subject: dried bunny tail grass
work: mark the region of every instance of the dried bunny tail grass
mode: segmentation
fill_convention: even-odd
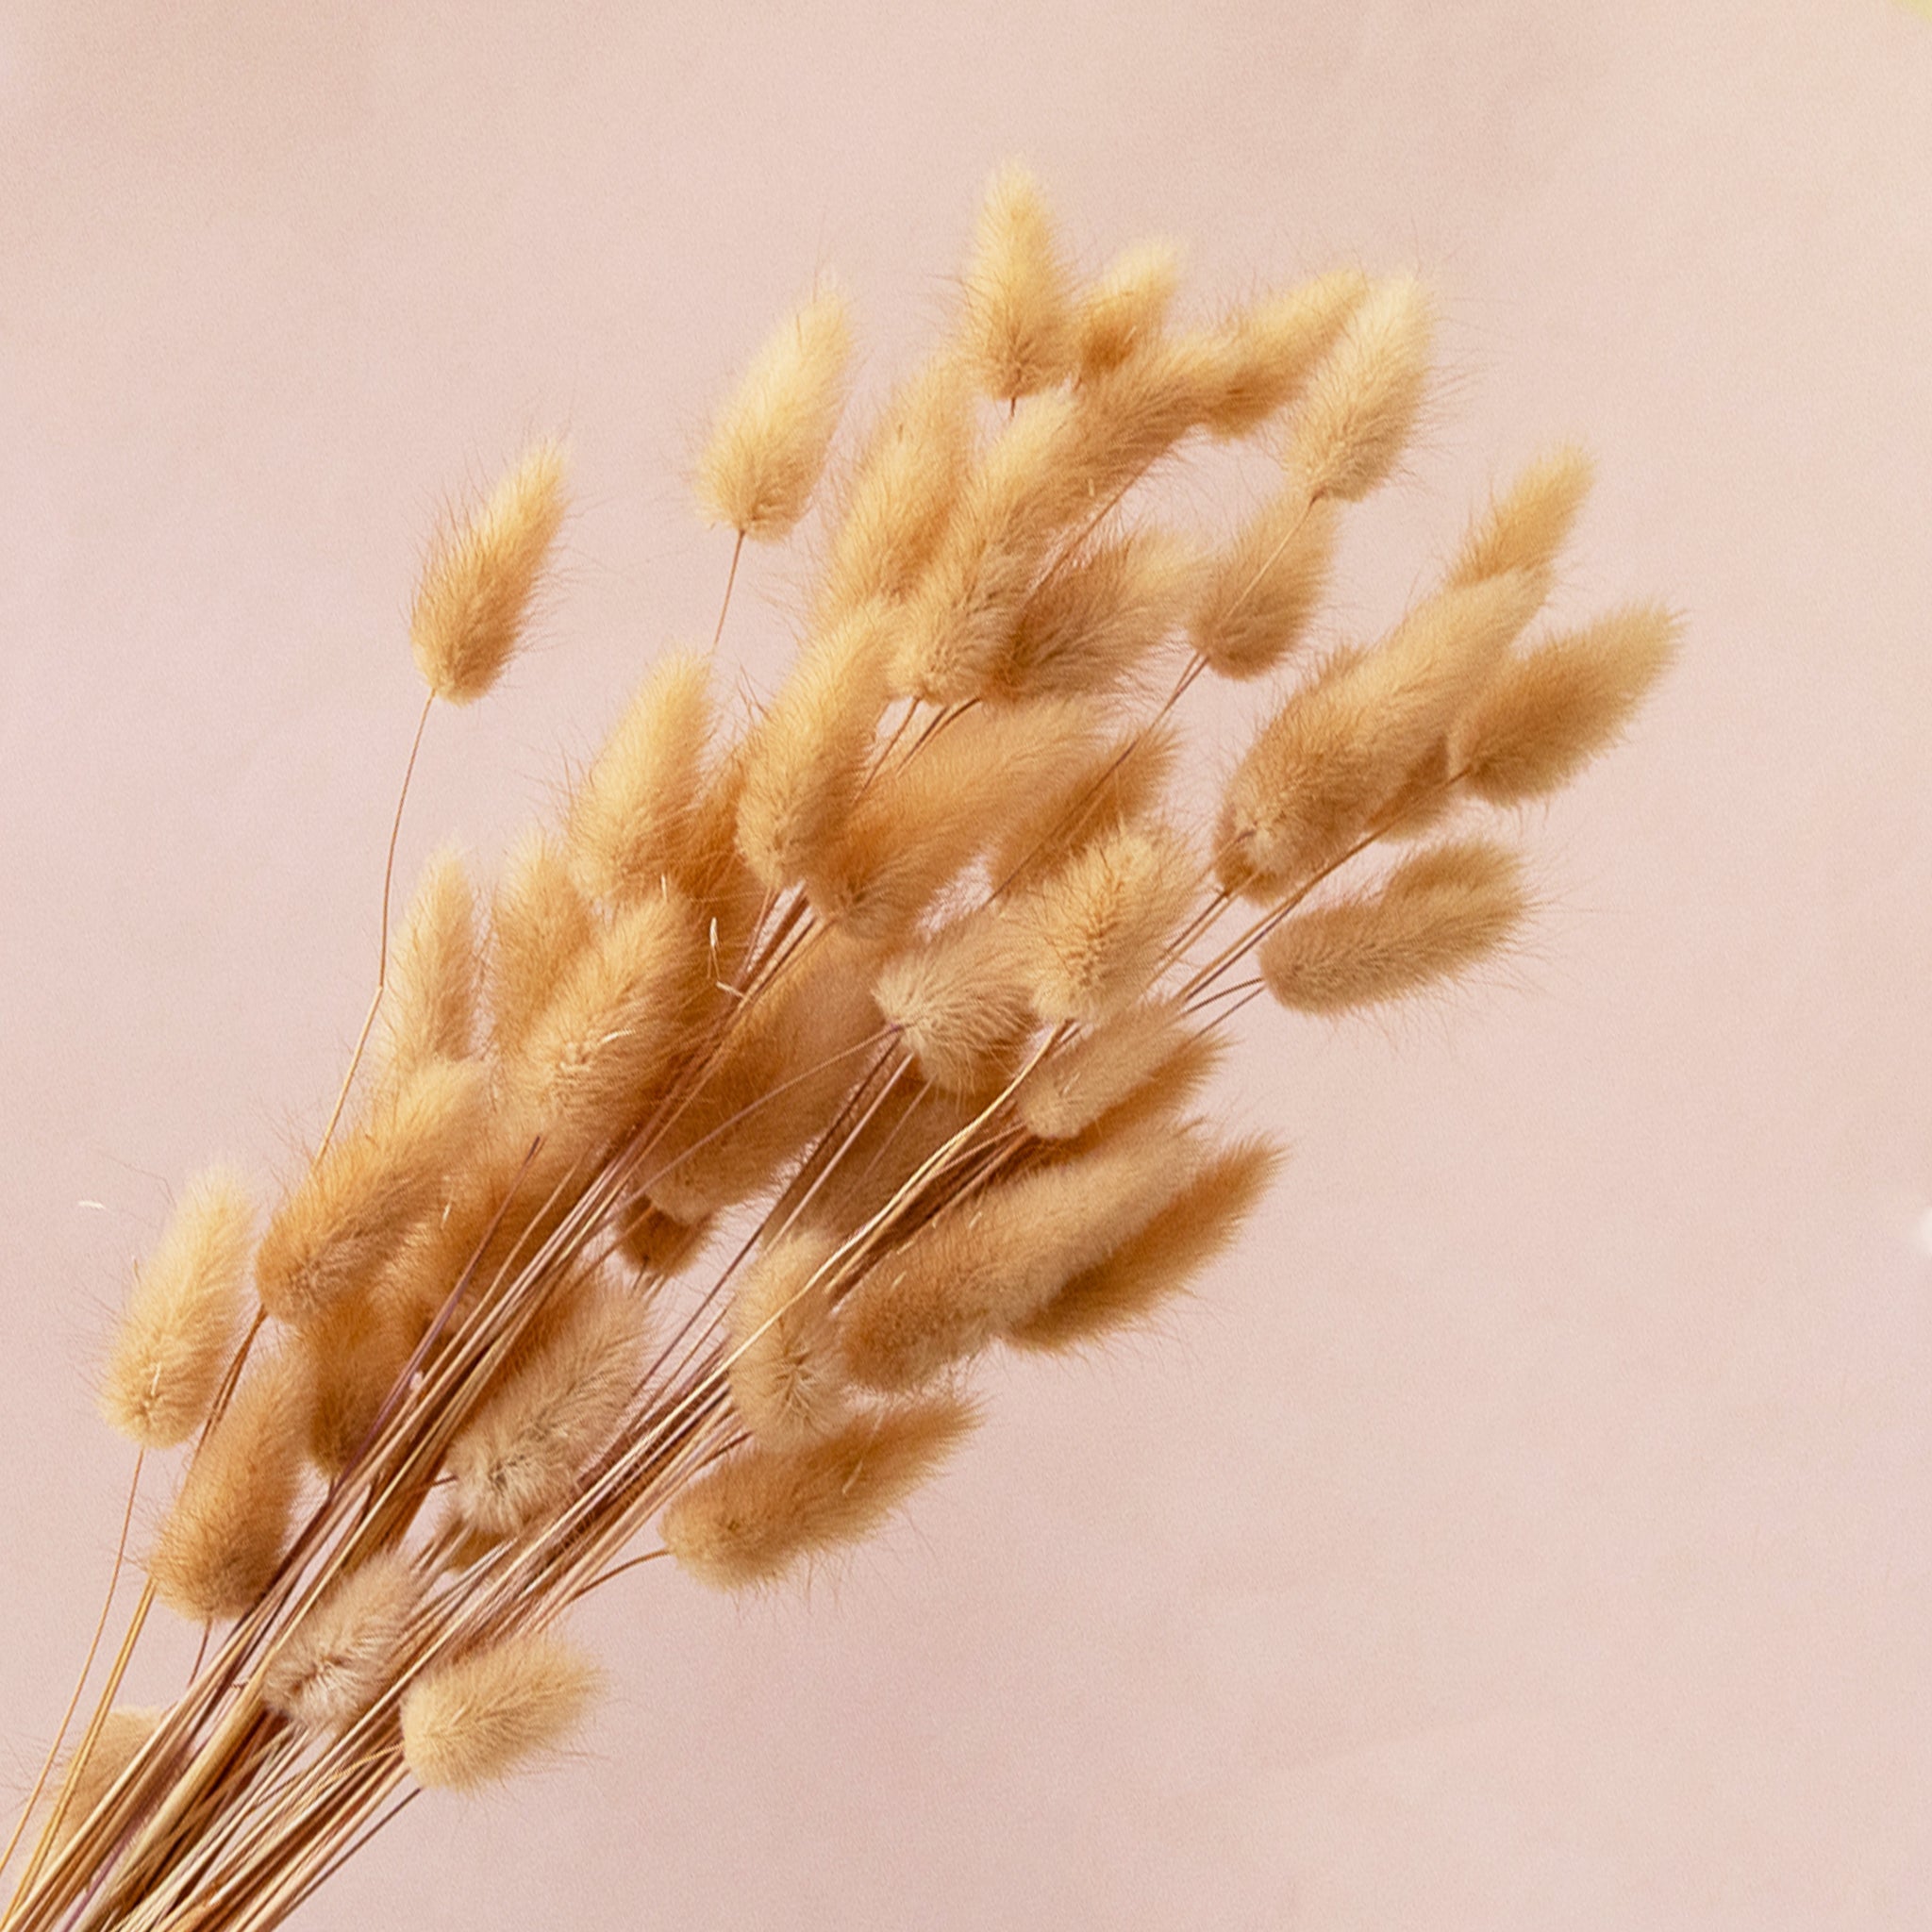
[[[1441,591],[1416,607],[1374,651],[1340,653],[1265,724],[1225,788],[1218,827],[1217,857],[1222,881],[1230,890],[1264,896],[1301,882],[1341,856],[1401,791],[1410,774],[1476,698],[1541,600],[1537,587],[1520,573],[1508,573],[1477,584]]]
[[[597,931],[594,914],[574,878],[567,854],[546,832],[532,827],[512,849],[493,898],[485,976],[491,1009],[492,1041],[500,1056],[508,1056],[518,1050]]]
[[[1569,780],[1583,765],[1612,743],[1676,654],[1681,637],[1681,623],[1660,606],[1637,605],[1617,610],[1576,631],[1557,638],[1507,663],[1457,726],[1452,756],[1472,791],[1496,804],[1515,803],[1549,793]]]
[[[698,501],[708,517],[757,541],[774,542],[787,536],[803,516],[820,479],[844,402],[852,350],[852,329],[843,295],[827,282],[768,338],[751,362],[733,395],[716,418],[696,469]]]
[[[1126,248],[1080,293],[1073,318],[1075,369],[1083,380],[1113,369],[1159,338],[1181,278],[1181,251],[1173,242],[1152,239]]]
[[[405,1082],[431,1061],[463,1059],[475,1049],[481,974],[475,896],[461,852],[449,846],[431,858],[414,895],[391,976],[391,994],[384,1010],[388,1037],[383,1076],[391,1087]]]
[[[492,1391],[454,1443],[448,1458],[457,1508],[467,1526],[490,1536],[514,1536],[557,1511],[572,1498],[581,1471],[609,1443],[642,1379],[643,1304],[630,1293],[604,1287],[576,1297],[503,1383]]]
[[[682,1223],[639,1195],[622,1213],[620,1226],[620,1252],[646,1282],[673,1278],[690,1266],[716,1229],[715,1218],[708,1214],[692,1223]]]
[[[678,1495],[665,1511],[660,1530],[665,1545],[687,1571],[716,1589],[734,1590],[775,1581],[797,1562],[870,1535],[939,1465],[973,1424],[976,1413],[967,1402],[951,1395],[937,1395],[890,1406],[854,1418],[835,1433],[795,1449],[780,1450],[753,1445],[706,1473]]]
[[[1150,1220],[1187,1180],[1198,1157],[1188,1137],[1164,1121],[1108,1136],[1089,1151],[987,1187],[919,1226],[904,1243],[881,1257],[841,1302],[840,1324],[844,1360],[855,1381],[893,1392],[916,1387],[1043,1307],[1073,1275],[1095,1264]]]
[[[1242,310],[1207,338],[1216,355],[1219,376],[1204,418],[1205,427],[1220,439],[1246,436],[1297,401],[1317,367],[1369,294],[1368,278],[1357,268],[1330,272],[1296,288],[1266,297]]]
[[[1412,278],[1395,278],[1374,287],[1355,308],[1340,340],[1319,366],[1293,425],[1287,453],[1289,470],[1312,499],[1359,500],[1385,480],[1409,437],[1424,398],[1433,325],[1433,306],[1427,291]]]
[[[474,1147],[487,1117],[489,1100],[487,1073],[476,1061],[429,1061],[391,1093],[378,1094],[371,1113],[317,1161],[273,1215],[256,1256],[256,1283],[263,1308],[277,1319],[299,1324],[316,1320],[330,1304],[371,1280],[420,1221],[441,1202],[447,1178]]]
[[[1013,401],[1059,382],[1073,368],[1076,341],[1071,282],[1043,195],[1031,174],[1015,162],[999,169],[989,185],[965,276],[961,341],[967,362],[989,396]]]
[[[1587,453],[1574,444],[1556,447],[1530,465],[1472,523],[1445,580],[1451,586],[1474,583],[1508,571],[1520,571],[1533,578],[1546,592],[1556,562],[1577,520],[1592,483],[1593,466]]]
[[[1028,892],[1014,911],[1024,930],[1031,997],[1038,1015],[1049,1023],[1099,1024],[1139,997],[1161,969],[1172,936],[1194,898],[1201,874],[1183,839],[1162,826],[1124,825],[1097,839]]]
[[[1199,558],[1192,545],[1172,533],[1150,528],[1098,546],[1048,575],[1024,603],[1003,653],[988,679],[985,694],[993,700],[1108,691],[1125,682],[1178,626],[1199,581]]]
[[[1272,1183],[1284,1159],[1283,1150],[1262,1137],[1240,1141],[1210,1156],[1189,1184],[1148,1224],[1097,1265],[1075,1275],[1036,1314],[1007,1331],[1006,1341],[1024,1350],[1049,1352],[1108,1340],[1123,1328],[1147,1319],[1202,1270],[1229,1248]]]
[[[191,1622],[207,1623],[239,1617],[250,1608],[274,1577],[287,1544],[307,1436],[308,1388],[305,1368],[292,1350],[257,1357],[220,1419],[207,1436],[160,1526],[147,1569],[158,1599]]]
[[[1194,1035],[1182,1002],[1168,998],[1130,1008],[1081,1038],[1057,1047],[1029,1073],[1015,1096],[1015,1111],[1022,1124],[1041,1140],[1058,1142],[1077,1137],[1183,1058]]]
[[[757,877],[774,892],[798,881],[834,842],[862,786],[880,717],[888,700],[886,666],[891,628],[891,609],[882,603],[861,605],[809,641],[787,680],[753,728],[746,744],[737,815],[737,848]]]
[[[984,907],[890,960],[879,974],[874,992],[879,1013],[896,1028],[924,1078],[946,1092],[966,1094],[985,1091],[1008,1079],[1032,1024],[1028,995],[1026,935],[1018,923]]]
[[[1191,617],[1191,639],[1196,652],[1218,675],[1248,680],[1274,671],[1300,644],[1327,587],[1340,518],[1327,500],[1307,501],[1298,491],[1278,492],[1213,561],[1204,591]]]
[[[58,1821],[50,1842],[56,1853],[70,1842],[154,1734],[167,1713],[164,1707],[120,1707],[108,1709],[90,1748],[69,1759],[54,1799]]]
[[[706,963],[692,907],[668,887],[659,894],[625,908],[579,958],[527,1037],[508,1073],[508,1086],[529,1116],[542,1124],[559,1149],[585,1151],[608,1145],[646,1117],[672,1059],[688,1040]]]
[[[903,385],[887,405],[843,491],[816,606],[822,622],[831,624],[874,599],[900,602],[909,596],[941,539],[970,468],[974,442],[974,395],[965,369],[957,357],[941,356]]]
[[[420,1328],[402,1298],[359,1286],[330,1305],[299,1332],[299,1344],[308,1359],[312,1390],[308,1439],[309,1457],[325,1478],[340,1475],[361,1449],[419,1339]]]
[[[1285,1007],[1312,1013],[1335,1013],[1404,996],[1466,970],[1507,941],[1526,909],[1520,863],[1514,853],[1479,838],[1439,846],[1418,853],[1392,871],[1380,891],[1300,913],[1281,924],[1258,948],[1257,965],[1272,995]]]
[[[732,1352],[728,1371],[732,1398],[741,1418],[764,1448],[791,1450],[828,1435],[844,1424],[850,1412],[849,1391],[833,1332],[828,1265],[837,1252],[837,1241],[822,1229],[802,1229],[767,1242],[749,1270],[730,1305]]]
[[[493,686],[519,643],[537,586],[564,513],[564,459],[558,444],[543,441],[531,446],[473,515],[436,539],[421,577],[409,624],[415,661],[434,695],[459,706],[479,699]]]
[[[661,879],[679,877],[690,858],[688,836],[711,730],[708,660],[693,651],[675,651],[660,658],[648,674],[572,798],[564,843],[573,875],[586,897],[614,906],[634,903],[658,891]]]
[[[554,1635],[539,1631],[521,1634],[429,1668],[410,1684],[400,1706],[404,1762],[419,1786],[472,1792],[501,1781],[562,1743],[578,1725],[601,1686],[602,1673],[582,1652]]]
[[[1139,728],[1070,762],[1023,801],[991,854],[990,874],[1004,892],[1019,890],[1053,872],[1080,848],[1156,811],[1168,797],[1180,750],[1180,735],[1171,724]]]
[[[167,1449],[185,1441],[205,1419],[234,1347],[242,1316],[254,1216],[254,1207],[238,1174],[217,1167],[192,1180],[150,1255],[137,1269],[105,1366],[98,1398],[101,1411],[113,1428],[146,1451]]]
[[[842,825],[837,844],[806,877],[806,889],[816,912],[858,942],[882,946],[899,944],[937,894],[969,864],[999,841],[1037,790],[1083,761],[1091,750],[1091,710],[1074,700],[1040,700],[1024,706],[977,709],[960,716],[868,789]]]
[[[702,1082],[654,1136],[641,1160],[642,1190],[655,1207],[688,1225],[761,1192],[832,1115],[862,1072],[858,1049],[882,1031],[869,991],[872,958],[834,934],[823,935],[749,1002],[736,1009],[724,1037],[703,1062]]]
[[[406,1552],[394,1548],[379,1551],[332,1585],[302,1615],[273,1650],[263,1679],[264,1704],[311,1734],[328,1736],[341,1732],[368,1710],[392,1682],[403,1641],[423,1594],[423,1581]]]

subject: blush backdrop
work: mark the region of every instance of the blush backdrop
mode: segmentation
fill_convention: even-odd
[[[1602,465],[1562,608],[1657,593],[1688,614],[1687,656],[1628,746],[1528,827],[1545,905],[1524,954],[1476,988],[1384,1023],[1322,1027],[1255,1010],[1223,1097],[1229,1118],[1289,1134],[1295,1159],[1247,1241],[1160,1330],[1092,1364],[992,1366],[989,1425],[899,1527],[806,1593],[734,1604],[653,1565],[588,1607],[614,1694],[569,1761],[481,1804],[424,1801],[303,1915],[312,1932],[491,1927],[1188,1928],[1881,1928],[1932,1924],[1932,21],[1895,0],[999,0],[951,6],[13,1],[0,27],[0,1774],[24,1790],[95,1609],[129,1460],[92,1416],[87,1375],[126,1271],[185,1173],[225,1151],[268,1178],[314,1130],[368,994],[382,837],[417,698],[401,611],[441,492],[490,474],[532,428],[569,434],[577,503],[542,647],[486,708],[435,722],[405,835],[402,876],[451,829],[488,861],[604,728],[654,650],[709,625],[730,546],[690,514],[682,480],[708,406],[774,317],[829,266],[855,295],[873,395],[941,315],[982,179],[1007,155],[1031,160],[1084,261],[1149,231],[1183,237],[1207,298],[1343,260],[1424,271],[1443,291],[1446,379],[1403,489],[1353,521],[1341,579],[1349,622],[1391,618],[1495,474],[1574,433]],[[798,602],[793,570],[752,559],[726,646],[769,689]],[[188,1656],[167,1639],[136,1690],[168,1695]],[[1239,742],[1235,704],[1206,715],[1216,758]],[[1235,478],[1192,486],[1226,513]]]

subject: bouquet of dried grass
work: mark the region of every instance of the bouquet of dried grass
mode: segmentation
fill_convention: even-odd
[[[1145,1316],[1228,1245],[1277,1163],[1267,1140],[1218,1138],[1197,1110],[1232,1015],[1258,994],[1322,1015],[1402,997],[1495,953],[1524,914],[1518,858],[1471,813],[1546,795],[1613,738],[1672,653],[1672,621],[1641,605],[1527,642],[1589,480],[1573,449],[1540,460],[1478,513],[1440,580],[1384,637],[1302,663],[1343,511],[1391,475],[1424,399],[1432,311],[1422,287],[1342,270],[1207,323],[1175,324],[1174,254],[1145,245],[1077,281],[1032,182],[1009,170],[990,190],[954,325],[836,472],[797,664],[772,700],[734,716],[706,650],[661,657],[562,812],[512,852],[485,905],[455,856],[432,863],[389,958],[347,1079],[315,1154],[260,1228],[247,1185],[221,1168],[195,1180],[139,1271],[103,1372],[103,1408],[141,1456],[185,1451],[132,1618],[77,1739],[56,1744],[16,1837],[24,1857],[3,1931],[275,1925],[423,1787],[483,1787],[567,1736],[597,1683],[562,1624],[586,1591],[657,1556],[725,1591],[762,1585],[877,1526],[973,1425],[966,1366],[986,1348],[1077,1349]],[[703,507],[744,546],[787,540],[820,490],[844,402],[852,335],[843,301],[824,287],[771,338],[715,424],[696,478]],[[559,453],[539,446],[431,552],[410,632],[431,706],[480,698],[512,655],[564,512]],[[1151,521],[1142,485],[1196,439],[1263,439],[1281,458],[1274,492],[1218,543]],[[1181,700],[1204,675],[1281,685],[1211,811],[1190,802]],[[204,1629],[205,1661],[171,1707],[125,1709],[117,1692],[156,1604]]]

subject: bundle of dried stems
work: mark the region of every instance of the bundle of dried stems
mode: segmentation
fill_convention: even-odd
[[[1588,485],[1587,462],[1567,447],[1541,459],[1478,513],[1441,579],[1383,638],[1305,660],[1343,511],[1391,475],[1424,401],[1432,306],[1418,284],[1341,270],[1207,322],[1174,322],[1175,256],[1143,244],[1084,282],[1071,272],[1035,185],[1011,169],[991,184],[950,331],[834,473],[798,660],[772,701],[733,719],[706,650],[661,657],[560,815],[514,850],[485,904],[455,856],[426,874],[385,972],[328,1130],[259,1233],[248,1187],[225,1169],[197,1179],[139,1270],[101,1378],[104,1411],[141,1455],[187,1449],[131,1620],[87,1719],[76,1701],[24,1816],[8,1931],[274,1925],[422,1787],[479,1788],[563,1740],[594,1693],[597,1674],[559,1627],[587,1591],[658,1554],[724,1591],[762,1585],[877,1526],[973,1425],[965,1366],[990,1347],[1075,1350],[1144,1317],[1226,1247],[1277,1164],[1266,1140],[1219,1140],[1197,1111],[1231,1015],[1263,991],[1290,1008],[1331,1014],[1425,989],[1507,945],[1525,910],[1518,858],[1472,811],[1545,796],[1613,739],[1673,651],[1673,621],[1639,605],[1527,641]],[[845,395],[852,333],[841,297],[823,286],[764,347],[715,425],[696,475],[702,506],[743,545],[787,540],[821,491]],[[564,512],[559,452],[540,446],[431,550],[410,636],[432,704],[480,698],[515,650]],[[1144,481],[1200,439],[1259,440],[1280,456],[1273,493],[1218,543],[1149,521]],[[1204,675],[1280,686],[1211,813],[1186,801],[1180,700]],[[125,1709],[117,1693],[155,1603],[205,1628],[206,1661],[172,1706]]]

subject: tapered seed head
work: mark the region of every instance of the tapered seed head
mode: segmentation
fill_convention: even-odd
[[[335,1479],[362,1450],[421,1335],[406,1295],[386,1292],[387,1281],[379,1287],[355,1289],[323,1309],[298,1335],[298,1344],[308,1359],[312,1391],[308,1446],[311,1460],[325,1477]]]
[[[1293,425],[1287,451],[1290,473],[1311,500],[1330,495],[1343,501],[1359,500],[1385,480],[1409,438],[1424,396],[1434,308],[1426,291],[1414,280],[1401,278],[1378,284],[1356,306],[1338,342],[1321,361]]]
[[[984,908],[892,958],[880,971],[874,991],[879,1014],[899,1030],[924,1078],[947,1092],[964,1094],[985,1091],[1005,1082],[1031,1028],[1027,936],[1019,922],[1002,916],[996,908]]]
[[[77,1750],[64,1767],[53,1802],[58,1808],[58,1823],[50,1844],[57,1853],[71,1841],[123,1774],[157,1731],[166,1712],[164,1708],[120,1707],[108,1709],[92,1746],[83,1756]]]
[[[1195,651],[1218,675],[1245,681],[1276,669],[1301,642],[1328,586],[1339,518],[1328,500],[1309,501],[1291,488],[1277,494],[1213,561],[1191,619],[1191,638]]]
[[[481,974],[475,896],[463,858],[455,847],[446,847],[432,858],[415,892],[390,975],[389,991],[383,1008],[387,1043],[384,1076],[392,1086],[406,1081],[431,1060],[460,1060],[475,1050]]]
[[[403,1755],[408,1770],[421,1787],[471,1792],[498,1782],[561,1744],[580,1723],[600,1686],[601,1673],[579,1650],[549,1633],[529,1632],[434,1665],[409,1685],[401,1705]]]
[[[1298,287],[1268,296],[1242,310],[1206,339],[1215,353],[1217,377],[1204,417],[1205,426],[1218,438],[1244,437],[1295,403],[1322,360],[1370,292],[1368,279],[1358,269],[1345,268],[1319,276]]]
[[[784,539],[803,517],[819,481],[845,399],[853,338],[843,295],[827,281],[764,342],[713,425],[698,463],[695,489],[707,517],[759,542]]]
[[[1024,167],[1011,162],[997,172],[989,185],[965,276],[961,339],[966,358],[988,395],[1004,401],[1026,396],[1060,381],[1073,368],[1076,340],[1071,283],[1045,201],[1037,182]]]
[[[380,1550],[328,1588],[275,1643],[263,1680],[263,1698],[268,1707],[314,1735],[328,1736],[341,1732],[361,1716],[391,1684],[403,1641],[422,1596],[423,1581],[410,1558],[401,1549]]]
[[[1563,444],[1530,464],[1473,523],[1445,580],[1452,586],[1480,581],[1507,571],[1522,571],[1547,588],[1557,558],[1566,543],[1590,491],[1593,467],[1587,454],[1577,446]]]
[[[933,1395],[858,1415],[834,1433],[790,1451],[754,1445],[710,1470],[681,1492],[666,1510],[659,1529],[666,1546],[686,1570],[717,1589],[733,1590],[774,1582],[799,1562],[872,1534],[938,1466],[976,1419],[971,1406],[953,1395]]]
[[[1165,998],[1130,1007],[1093,1030],[1059,1045],[1028,1073],[1015,1098],[1015,1111],[1023,1125],[1042,1140],[1058,1141],[1074,1139],[1163,1072],[1193,1038],[1183,1004]]]
[[[184,1442],[204,1421],[239,1334],[255,1208],[238,1174],[217,1167],[192,1181],[151,1254],[137,1271],[103,1371],[98,1404],[112,1427],[143,1449],[160,1450]]]
[[[434,541],[419,584],[410,622],[411,645],[418,667],[434,694],[453,704],[468,704],[485,695],[500,675],[519,643],[565,508],[563,454],[557,443],[540,442],[530,447],[473,514],[453,523]]]
[[[1513,854],[1491,841],[1474,838],[1424,850],[1394,869],[1380,891],[1302,912],[1283,923],[1257,949],[1257,967],[1270,991],[1283,1005],[1304,1012],[1334,1013],[1402,997],[1465,971],[1507,942],[1521,922],[1525,904],[1519,861]]]
[[[1515,803],[1553,792],[1616,739],[1676,654],[1682,630],[1678,620],[1658,606],[1627,607],[1509,661],[1459,723],[1449,755],[1472,791],[1496,804]]]
[[[833,1237],[818,1229],[802,1228],[766,1242],[733,1297],[730,1314],[731,1351],[728,1372],[733,1401],[741,1419],[763,1447],[781,1450],[794,1448],[834,1432],[850,1415],[850,1396],[832,1327],[830,1263],[838,1248]]]
[[[990,856],[989,874],[1003,897],[1048,875],[1091,841],[1157,813],[1167,800],[1179,756],[1180,739],[1173,724],[1163,724],[1136,729],[1093,747],[1047,776],[1017,807]]]
[[[1282,1150],[1263,1138],[1238,1142],[1212,1154],[1180,1192],[1143,1227],[1100,1262],[1071,1278],[1058,1294],[1035,1314],[1006,1331],[1009,1343],[1030,1351],[1053,1351],[1105,1341],[1123,1328],[1147,1319],[1230,1246],[1281,1166]]]
[[[1079,295],[1073,319],[1075,364],[1084,380],[1115,368],[1159,337],[1180,280],[1180,252],[1173,242],[1156,240],[1135,244],[1117,257]]]
[[[292,1349],[256,1357],[220,1420],[208,1433],[163,1520],[148,1562],[149,1577],[160,1601],[191,1622],[207,1623],[238,1618],[251,1608],[275,1575],[286,1549],[308,1433],[308,1385],[302,1364]]]
[[[511,850],[493,898],[485,972],[494,1043],[500,1056],[513,1055],[558,994],[569,973],[590,944],[597,926],[593,912],[577,884],[566,850],[540,828],[530,828]]]

